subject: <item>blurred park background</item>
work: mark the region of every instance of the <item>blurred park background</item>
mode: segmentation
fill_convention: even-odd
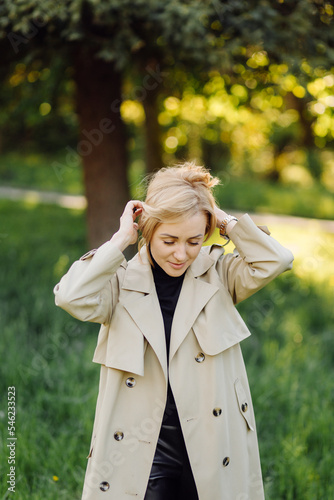
[[[117,227],[126,200],[145,196],[145,175],[163,166],[190,159],[209,167],[222,181],[216,192],[218,203],[232,214],[251,213],[256,223],[268,225],[275,237],[295,253],[294,268],[237,308],[254,334],[242,344],[254,401],[267,500],[328,500],[334,498],[333,448],[333,410],[334,346],[333,342],[334,234],[334,54],[333,3],[328,0],[172,0],[166,3],[161,0],[3,0],[0,5],[0,224],[1,278],[0,299],[1,407],[0,499],[8,499],[7,387],[16,386],[16,498],[20,500],[80,499],[94,414],[99,370],[91,361],[99,327],[80,323],[55,307],[52,289],[71,264],[90,248],[107,240]]]

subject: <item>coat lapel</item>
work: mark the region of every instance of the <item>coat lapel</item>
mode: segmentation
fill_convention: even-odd
[[[152,274],[145,246],[140,253],[141,259],[137,256],[129,262],[125,273],[125,277],[122,286],[124,292],[122,304],[156,353],[167,380],[167,364],[166,347],[164,329],[164,324]]]
[[[124,307],[132,318],[155,352],[164,372],[165,377],[167,378],[167,364],[166,349],[163,320],[157,296],[153,292],[134,300],[128,300],[123,302]]]
[[[145,247],[140,252],[141,259],[138,255],[128,263],[121,289],[125,292],[121,301],[124,307],[143,334],[155,352],[163,369],[165,375],[167,379],[167,362],[165,337],[163,320],[152,274]],[[189,268],[186,273],[177,306],[174,315],[171,334],[170,353],[170,361],[174,355],[193,325],[198,315],[219,288],[200,279],[201,275],[205,273],[214,263],[214,259],[205,251],[201,251],[198,257]]]
[[[212,297],[219,289],[217,286],[211,284],[201,280],[193,274],[193,270],[189,268],[186,274],[181,292],[174,315],[171,334],[170,355],[170,361],[183,341],[186,336],[189,332],[196,319],[201,311]]]

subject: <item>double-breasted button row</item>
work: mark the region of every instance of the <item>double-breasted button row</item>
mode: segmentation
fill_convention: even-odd
[[[128,377],[125,381],[125,383],[128,388],[132,388],[136,385],[136,381],[134,377]],[[114,438],[116,441],[120,441],[123,440],[124,436],[124,433],[121,431],[119,430],[114,433]],[[102,486],[101,485],[105,483],[101,483],[100,488],[101,490],[102,488]],[[103,490],[101,491],[105,491],[107,490]]]
[[[195,356],[195,361],[199,363],[201,363],[205,360],[205,356],[204,353],[200,352]]]

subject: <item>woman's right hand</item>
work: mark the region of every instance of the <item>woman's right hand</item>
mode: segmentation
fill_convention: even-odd
[[[111,240],[122,252],[130,245],[136,243],[138,236],[138,225],[135,221],[137,217],[141,215],[143,208],[142,202],[138,200],[132,200],[127,203],[120,219],[120,225],[119,229],[113,236]]]

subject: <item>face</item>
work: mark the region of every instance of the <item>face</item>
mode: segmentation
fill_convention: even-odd
[[[160,267],[169,275],[175,277],[182,275],[196,258],[198,255],[205,237],[205,232],[207,221],[205,213],[198,213],[183,221],[175,223],[163,223],[158,226],[154,233],[150,243],[151,254]]]

